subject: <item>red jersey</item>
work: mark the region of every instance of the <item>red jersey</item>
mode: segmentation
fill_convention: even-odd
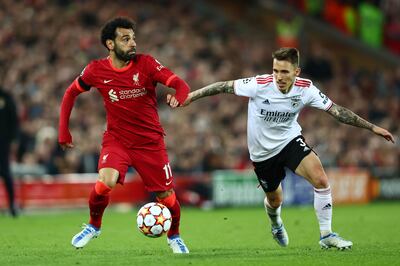
[[[79,89],[87,91],[92,87],[97,88],[103,98],[107,116],[107,133],[111,134],[128,148],[135,148],[156,149],[164,147],[163,143],[164,131],[160,123],[157,108],[156,93],[155,89],[158,82],[168,86],[171,81],[176,75],[167,68],[162,65],[155,59],[148,55],[138,54],[126,67],[119,69],[112,66],[111,60],[107,58],[91,61],[82,72],[76,83]]]

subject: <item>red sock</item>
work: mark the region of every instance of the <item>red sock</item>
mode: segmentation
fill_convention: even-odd
[[[172,193],[172,194],[165,198],[161,199],[157,197],[157,201],[164,205],[170,210],[172,217],[172,224],[170,229],[167,234],[168,238],[175,235],[179,235],[180,215],[180,206],[179,202],[176,198],[175,192]]]
[[[104,211],[107,206],[109,202],[110,195],[109,194],[111,190],[112,189],[103,183],[104,182],[97,181],[94,188],[93,189],[90,194],[89,201],[90,217],[89,224],[93,225],[94,227],[99,228],[101,227],[102,219]]]

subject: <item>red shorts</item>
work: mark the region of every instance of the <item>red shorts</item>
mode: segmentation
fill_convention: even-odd
[[[147,190],[151,192],[165,191],[173,188],[173,177],[163,139],[161,139],[162,143],[158,143],[155,147],[163,147],[163,149],[148,150],[146,149],[130,149],[126,148],[115,138],[110,133],[105,133],[104,135],[102,147],[98,164],[98,171],[102,168],[112,168],[118,170],[119,174],[118,183],[123,184],[128,167],[133,167],[141,177]]]

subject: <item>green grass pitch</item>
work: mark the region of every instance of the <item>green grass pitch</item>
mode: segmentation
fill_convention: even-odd
[[[135,225],[135,210],[125,213],[117,212],[111,208],[106,211],[103,222],[102,235],[97,239],[91,241],[84,249],[76,250],[70,244],[71,237],[80,230],[80,224],[87,221],[87,211],[72,211],[56,213],[24,215],[16,219],[0,215],[0,265],[8,266],[19,265],[97,265],[110,265],[114,266],[125,265],[231,265],[383,265],[400,265],[400,202],[376,203],[368,205],[338,206],[334,208],[334,230],[354,242],[354,247],[351,251],[321,250],[318,244],[318,226],[312,206],[302,207],[284,207],[282,215],[290,238],[289,248],[281,248],[271,238],[269,227],[263,208],[244,208],[218,209],[207,211],[184,208],[182,218],[181,233],[191,252],[187,255],[174,255],[167,246],[165,237],[154,239],[147,238],[140,234]]]

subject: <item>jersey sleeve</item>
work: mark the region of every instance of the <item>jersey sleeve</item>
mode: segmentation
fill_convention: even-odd
[[[324,94],[316,87],[312,84],[309,88],[305,89],[304,99],[305,103],[305,105],[309,106],[323,110],[327,110],[332,106],[333,102]]]
[[[170,70],[166,67],[161,64],[158,60],[149,55],[146,55],[146,61],[147,75],[148,75],[156,82],[158,82],[168,86],[169,84],[176,75]]]
[[[253,98],[255,97],[257,92],[257,88],[258,84],[257,85],[256,77],[250,77],[248,78],[238,79],[234,81],[234,93],[239,96],[243,96],[251,98]]]
[[[86,91],[89,91],[92,86],[93,86],[94,82],[94,76],[93,72],[94,70],[93,63],[89,63],[82,71],[78,78],[76,80],[76,85],[80,91],[81,90],[82,92]]]

